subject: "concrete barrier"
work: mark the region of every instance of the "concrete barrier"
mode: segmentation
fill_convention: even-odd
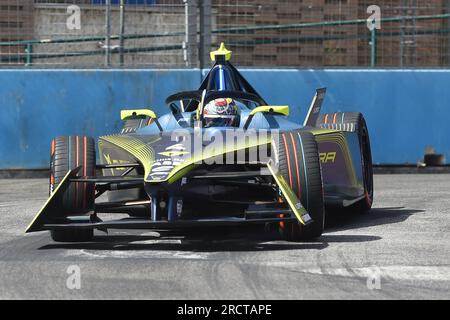
[[[54,136],[84,134],[96,137],[100,135],[117,132],[120,127],[119,110],[125,107],[150,107],[160,114],[168,110],[164,104],[165,97],[177,91],[197,89],[203,75],[199,69],[183,70],[0,70],[0,169],[30,169],[48,167],[50,141]],[[430,146],[450,159],[450,128],[447,124],[450,119],[450,93],[447,86],[450,82],[450,70],[400,70],[324,69],[320,70],[300,69],[243,69],[243,73],[267,101],[274,104],[290,104],[292,120],[302,122],[316,87],[328,87],[323,112],[350,111],[362,111],[367,119],[371,137],[374,162],[378,164],[398,164],[413,163],[422,158],[425,148]]]
[[[200,70],[153,70],[149,71],[129,70],[18,70],[0,71],[0,169],[43,168],[48,166],[49,156],[49,148],[52,138],[59,135],[83,135],[96,136],[118,132],[121,127],[120,108],[150,107],[160,114],[169,110],[164,104],[165,97],[174,91],[196,89],[201,80]]]

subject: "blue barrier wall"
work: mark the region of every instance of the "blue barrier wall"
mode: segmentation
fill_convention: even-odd
[[[177,91],[196,89],[201,81],[201,70],[2,70],[0,74],[0,169],[15,168],[43,168],[48,166],[50,140],[55,136],[81,134],[96,136],[117,132],[120,127],[119,110],[124,107],[139,107],[150,106],[159,114],[167,111],[163,102],[166,96]],[[307,70],[266,70],[246,69],[241,71],[267,101],[274,104],[289,104],[291,108],[291,119],[302,122],[316,87],[328,87],[323,112],[347,111],[360,111],[364,113],[369,126],[372,143],[374,163],[391,164],[414,163],[421,158],[426,146],[433,146],[436,152],[445,154],[450,160],[450,129],[448,125],[450,118],[450,93],[447,86],[450,82],[450,70]]]
[[[159,114],[169,111],[164,105],[165,97],[176,90],[196,89],[201,80],[200,70],[155,70],[149,71],[127,70],[56,70],[52,71],[48,70],[9,70],[0,72],[0,105],[1,109],[0,120],[0,168],[43,168],[48,166],[49,156],[49,145],[53,137],[60,135],[68,135],[83,134],[96,137],[100,135],[119,132],[121,125],[119,109],[151,106]]]
[[[304,120],[314,89],[318,87],[327,87],[327,93],[323,107],[323,112],[349,111],[358,111],[364,114],[369,128],[373,158],[376,164],[396,164],[415,163],[422,158],[426,147],[431,145],[437,153],[442,153],[450,161],[450,70],[341,70],[332,69],[328,70],[288,70],[270,71],[262,70],[245,72],[246,78],[274,104],[289,102],[293,118]]]

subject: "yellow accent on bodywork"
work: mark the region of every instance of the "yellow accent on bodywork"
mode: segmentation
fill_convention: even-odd
[[[200,105],[200,103],[198,107],[197,107],[194,120],[197,121],[201,120],[200,119],[200,117],[201,109],[202,109]]]
[[[198,155],[194,154],[183,162],[172,169],[165,178],[156,180],[148,180],[155,158],[154,150],[149,146],[149,142],[144,143],[140,140],[130,136],[114,135],[100,137],[100,141],[103,140],[121,148],[137,159],[141,163],[144,168],[144,182],[155,183],[167,182],[172,183],[178,180],[196,164],[200,164],[203,160],[210,159],[231,152],[236,152],[266,144],[271,143],[271,136],[265,136],[265,139],[259,137],[254,141],[249,141],[249,139],[243,139],[243,141],[239,141],[231,146],[227,145],[222,146],[225,148],[220,148],[205,151],[203,148]]]
[[[350,150],[348,145],[347,140],[344,136],[344,132],[340,131],[332,130],[329,132],[322,132],[314,137],[319,145],[322,143],[327,142],[336,144],[341,150],[343,156],[347,171],[347,173],[351,181],[352,185],[356,186],[358,181],[356,176],[354,164],[352,159]]]
[[[271,162],[268,162],[267,166],[274,179],[281,190],[291,209],[294,213],[300,223],[304,225],[308,223],[312,222],[312,220],[308,213],[283,177],[280,172],[276,172]]]
[[[107,164],[118,164],[123,163],[121,164],[128,163],[129,163],[129,161],[118,159],[111,159],[111,156],[112,155],[104,153],[103,155],[103,159],[101,159],[102,163],[104,158]],[[111,175],[114,176],[114,170],[118,170],[119,171],[128,169],[125,167],[117,167],[115,168],[111,168]],[[99,145],[100,147],[100,144]]]
[[[218,149],[214,149],[210,153],[205,153],[203,148],[201,151],[200,155],[193,155],[193,156],[176,167],[170,172],[166,178],[159,180],[150,180],[152,181],[144,180],[147,182],[157,183],[167,181],[167,179],[169,183],[173,183],[183,176],[178,173],[181,171],[186,172],[185,169],[191,167],[195,164],[200,164],[203,160],[210,159],[214,158],[221,155],[233,152],[239,152],[239,151],[255,147],[266,144],[271,143],[271,136],[266,136],[266,140],[259,137],[258,136],[257,141],[247,141],[250,139],[243,139],[244,141],[239,140],[238,142],[231,147],[225,144],[222,150]]]
[[[210,53],[210,57],[212,61],[216,61],[216,56],[224,56],[226,62],[227,61],[231,59],[231,57],[232,51],[228,50],[225,46],[223,42],[222,42],[218,50],[212,51]]]
[[[186,166],[172,174],[168,176],[168,178],[167,182],[170,184],[171,184],[177,181],[181,178],[183,177],[195,167],[197,166],[195,164],[191,164],[187,166]]]
[[[282,106],[272,106],[268,105],[270,106],[259,106],[251,110],[250,114],[248,115],[252,116],[259,112],[266,113],[276,113],[281,114],[287,116],[289,115],[289,106],[286,105]]]
[[[336,152],[322,152],[320,153],[319,154],[320,162],[323,163],[327,163],[329,162],[334,163],[336,158]]]
[[[39,225],[35,225],[39,217],[43,214],[45,210],[49,205],[52,200],[58,195],[60,189],[66,184],[69,177],[70,176],[75,174],[79,171],[81,167],[78,167],[74,169],[69,171],[68,171],[64,177],[55,189],[42,207],[27,227],[25,232],[27,233],[36,231],[40,231],[44,230]]]
[[[141,163],[144,168],[145,178],[149,175],[154,158],[154,150],[145,143],[138,139],[129,136],[113,135],[104,136],[99,139],[110,143],[121,148],[132,155],[134,157]]]
[[[155,119],[158,117],[157,116],[154,111],[153,111],[149,109],[131,109],[127,110],[121,110],[121,120],[126,120],[130,118],[143,117],[149,116],[151,119]]]

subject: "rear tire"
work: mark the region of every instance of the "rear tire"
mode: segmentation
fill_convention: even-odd
[[[366,122],[362,114],[358,112],[339,112],[335,113],[324,114],[319,117],[316,126],[322,128],[354,132],[358,133],[362,166],[363,172],[364,192],[365,198],[351,206],[351,209],[360,212],[365,212],[370,210],[373,202],[374,191],[373,184],[373,172],[371,151],[369,134]]]
[[[52,142],[50,169],[49,194],[53,192],[62,180],[69,170],[81,166],[77,176],[95,176],[95,163],[96,159],[95,150],[95,144],[93,138],[82,136],[56,137]],[[63,196],[61,207],[61,211],[65,216],[70,215],[81,215],[86,214],[94,209],[95,195],[95,188],[93,184],[83,183],[72,183],[68,188]],[[56,229],[51,231],[51,236],[54,241],[61,242],[73,242],[90,241],[93,237],[93,229]]]
[[[278,157],[279,171],[308,212],[311,217],[313,222],[306,226],[297,221],[281,224],[280,229],[282,236],[289,241],[304,241],[312,240],[321,236],[324,229],[325,213],[324,209],[323,192],[321,169],[317,144],[315,138],[310,132],[302,131],[293,131],[280,134],[278,149]]]

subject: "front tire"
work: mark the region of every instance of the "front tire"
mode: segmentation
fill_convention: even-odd
[[[81,166],[77,176],[95,176],[95,163],[96,159],[95,152],[95,144],[93,138],[83,136],[56,137],[52,142],[50,169],[49,194],[52,193],[63,179],[67,172],[77,167]],[[86,183],[72,183],[65,192],[62,197],[61,210],[64,214],[62,217],[69,215],[82,215],[86,214],[94,209],[95,195],[94,185]],[[51,236],[54,241],[61,242],[75,242],[90,241],[93,237],[93,229],[62,229],[51,230]]]
[[[321,169],[317,144],[314,137],[310,132],[302,131],[294,131],[280,134],[278,149],[278,163],[280,172],[293,191],[299,199],[314,221],[305,227],[299,221],[280,224],[280,229],[282,236],[289,241],[304,241],[312,240],[321,236],[324,229],[325,213],[324,209],[323,192]]]

